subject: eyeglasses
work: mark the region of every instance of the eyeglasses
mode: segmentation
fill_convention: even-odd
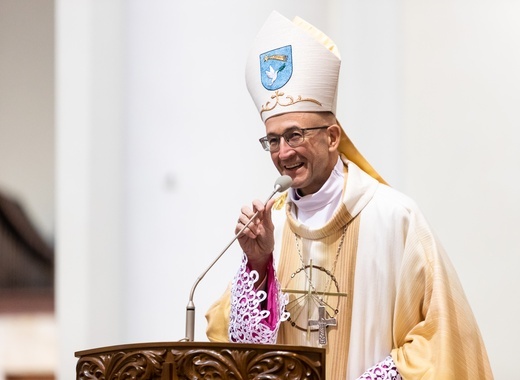
[[[259,140],[262,146],[265,151],[273,152],[277,152],[280,148],[280,141],[282,136],[289,146],[293,148],[299,146],[304,142],[305,138],[305,134],[307,131],[325,129],[330,127],[328,126],[320,126],[322,127],[302,128],[304,129],[295,127],[291,128],[280,135],[271,134],[261,138]]]

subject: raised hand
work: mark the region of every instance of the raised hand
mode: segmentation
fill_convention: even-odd
[[[265,275],[267,264],[271,257],[274,247],[274,226],[271,219],[271,208],[275,200],[271,199],[265,205],[259,200],[252,201],[252,208],[248,206],[243,206],[235,229],[237,235],[257,212],[257,214],[253,221],[252,221],[238,238],[239,243],[244,253],[247,255],[250,268],[257,271],[261,280]]]

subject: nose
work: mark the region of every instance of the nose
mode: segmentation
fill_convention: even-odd
[[[287,142],[284,138],[280,139],[278,155],[280,159],[284,159],[291,156],[293,153],[294,155],[294,150]]]

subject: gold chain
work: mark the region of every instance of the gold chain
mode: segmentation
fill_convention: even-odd
[[[322,295],[329,292],[331,287],[338,260],[344,241],[347,229],[347,225],[345,225],[343,231],[338,247],[333,265],[330,272],[328,270],[329,276],[328,281],[325,287]],[[295,233],[295,239],[297,251],[303,268],[304,270],[306,266],[303,259],[302,250],[299,243],[302,239],[299,235]],[[314,293],[319,294],[314,285],[306,270],[303,271],[307,279],[308,283],[310,287]]]

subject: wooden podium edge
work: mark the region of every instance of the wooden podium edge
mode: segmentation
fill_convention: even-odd
[[[210,342],[181,342],[162,342],[136,343],[108,346],[78,351],[74,353],[78,359],[76,374],[76,380],[100,379],[120,379],[123,375],[132,374],[132,378],[146,380],[150,379],[170,380],[202,378],[209,373],[228,378],[231,373],[234,379],[250,379],[251,375],[261,377],[265,375],[275,378],[294,379],[325,380],[325,348],[285,345]]]

